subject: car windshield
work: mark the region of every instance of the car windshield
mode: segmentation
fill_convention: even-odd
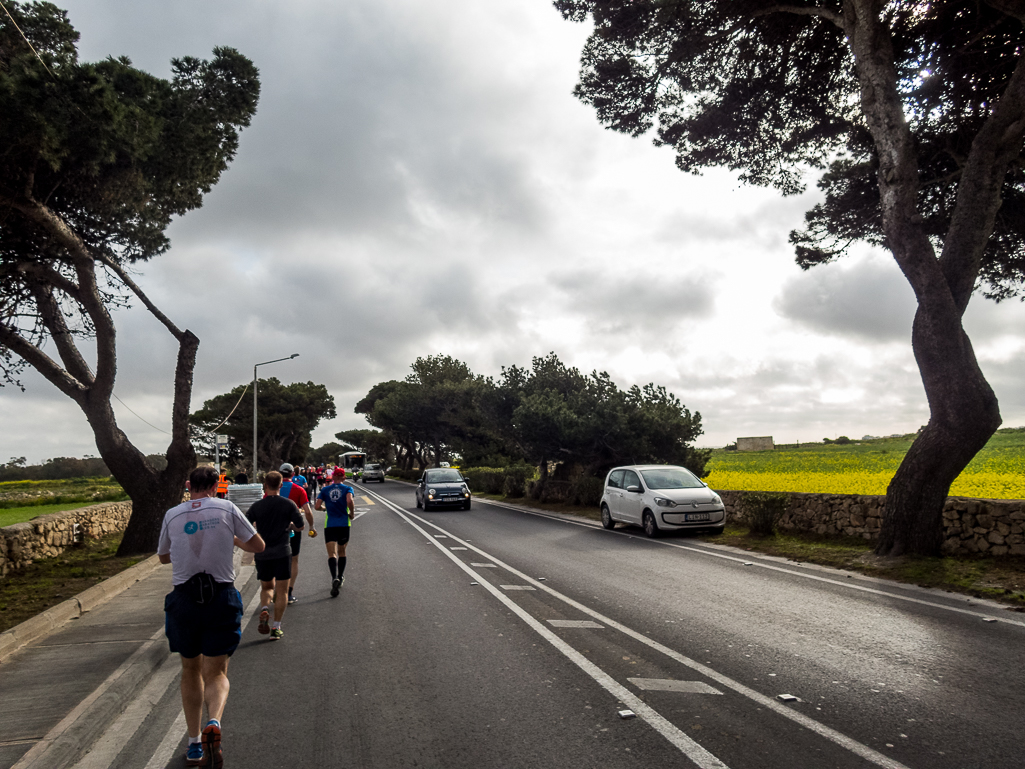
[[[458,471],[453,469],[443,469],[439,470],[434,470],[427,473],[426,477],[427,483],[462,482],[463,479]]]
[[[653,490],[699,488],[704,486],[688,469],[667,467],[640,471],[645,483],[648,488]]]
[[[365,467],[366,470],[377,470],[381,467],[377,464],[372,464],[374,463],[370,464],[367,464]]]

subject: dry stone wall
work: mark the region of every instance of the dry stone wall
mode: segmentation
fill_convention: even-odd
[[[1025,555],[1025,503],[1021,500],[998,500],[949,497],[944,505],[944,552],[951,554],[987,553],[996,556]],[[778,529],[806,531],[827,535],[844,535],[873,540],[878,538],[885,507],[885,496],[790,493],[786,510],[778,524]],[[744,523],[744,517],[738,505],[743,491],[717,491],[724,501],[728,521]]]
[[[98,504],[74,510],[44,515],[29,521],[0,529],[0,576],[29,564],[35,560],[58,555],[75,544],[76,524],[81,527],[81,536],[95,538],[125,529],[132,510],[132,503],[127,501]]]

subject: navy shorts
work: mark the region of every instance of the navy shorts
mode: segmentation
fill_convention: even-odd
[[[340,544],[345,544],[349,543],[351,526],[334,526],[324,528],[325,542],[336,542]]]
[[[291,555],[296,558],[299,554],[302,542],[302,538],[305,532],[305,530],[293,532],[293,535],[290,539]]]
[[[288,580],[291,576],[291,566],[292,556],[283,556],[283,557],[260,560],[255,560],[256,571],[258,579],[263,582],[268,582],[272,580]]]
[[[241,622],[243,611],[241,596],[233,584],[220,589],[207,603],[197,604],[187,591],[177,588],[165,596],[165,632],[169,641],[170,651],[190,659],[202,655],[211,657],[225,655],[231,656],[241,641]]]

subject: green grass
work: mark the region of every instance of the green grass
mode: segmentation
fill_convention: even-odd
[[[145,559],[147,555],[118,558],[115,553],[123,535],[116,533],[100,539],[90,540],[56,557],[37,561],[20,570],[11,572],[0,581],[0,632],[34,616]]]
[[[74,502],[46,505],[36,505],[24,507],[0,509],[0,528],[27,521],[42,515],[70,510],[78,509],[96,503],[93,501]]]

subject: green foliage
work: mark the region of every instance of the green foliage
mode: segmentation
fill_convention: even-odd
[[[367,453],[370,461],[391,464],[394,458],[393,443],[394,439],[390,432],[377,430],[355,429],[337,433],[335,437],[342,441],[342,448],[334,455],[352,450],[361,451]]]
[[[526,482],[532,479],[536,474],[536,468],[523,465],[507,467],[486,467],[464,468],[460,470],[472,492],[517,497],[522,497],[525,490]]]
[[[259,468],[275,469],[283,462],[302,464],[310,451],[311,434],[322,419],[330,419],[336,416],[334,400],[325,386],[311,382],[300,382],[284,385],[276,377],[258,381],[258,434]],[[227,451],[222,451],[222,456],[236,468],[252,461],[252,446],[253,406],[251,393],[243,394],[248,385],[239,385],[231,391],[208,400],[190,418],[196,445],[213,457],[213,438],[210,431],[231,414],[227,421],[216,432],[228,435],[230,439]]]
[[[780,518],[786,511],[789,495],[781,492],[766,492],[750,491],[740,494],[739,506],[746,520],[752,535],[759,536],[772,536],[775,532],[775,528]]]
[[[686,409],[675,395],[653,384],[621,391],[606,372],[583,375],[553,354],[533,360],[531,369],[508,366],[497,381],[475,376],[465,364],[445,356],[417,360],[413,365],[414,373],[405,380],[379,383],[355,407],[371,424],[393,435],[398,448],[397,463],[409,470],[414,459],[421,467],[457,455],[464,466],[478,467],[481,460],[508,466],[523,461],[541,469],[543,487],[549,463],[565,462],[594,477],[604,476],[605,470],[617,464],[651,462],[683,465],[702,476],[710,453],[694,449],[692,443],[701,433],[701,416]]]

